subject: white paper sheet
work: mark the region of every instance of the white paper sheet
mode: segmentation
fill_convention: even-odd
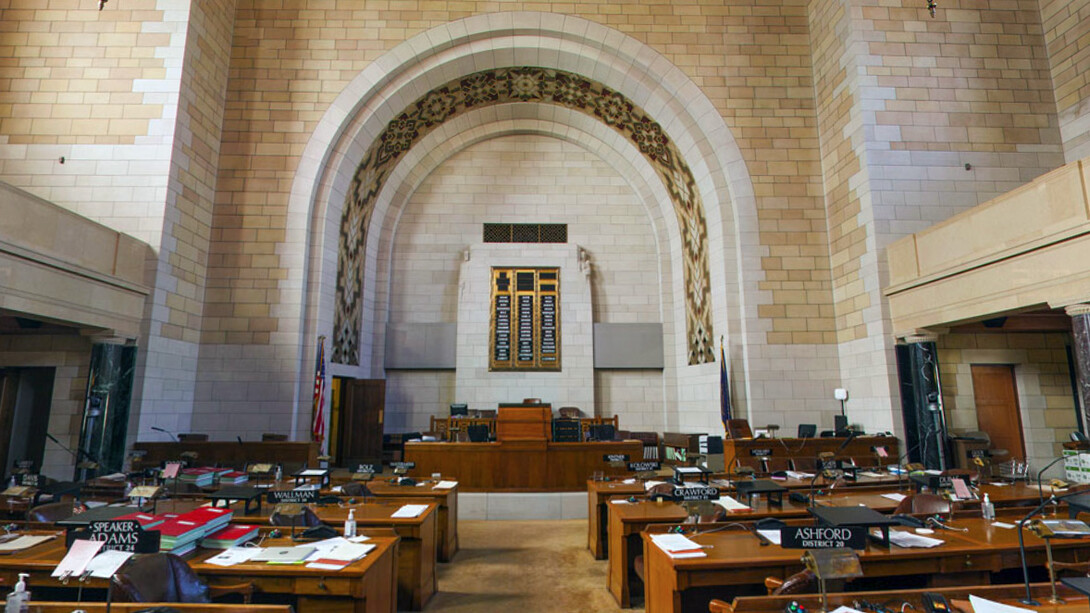
[[[55,537],[49,535],[41,536],[22,535],[12,540],[0,544],[0,552],[15,552],[30,548],[43,542],[50,540]]]
[[[1032,609],[1023,608],[996,602],[970,594],[969,599],[972,607],[975,613],[1035,613]]]
[[[117,571],[133,554],[132,552],[116,551],[112,550],[99,553],[88,565],[84,572],[90,572],[92,577],[103,579],[110,579]]]
[[[889,535],[891,543],[900,547],[907,548],[930,548],[938,546],[944,543],[942,539],[937,539],[902,531],[895,531],[891,530]]]
[[[75,540],[67,553],[52,573],[52,577],[61,577],[65,575],[77,577],[85,572],[87,566],[104,545],[104,541]]]
[[[621,504],[630,504],[628,500],[623,498],[616,498],[609,500],[610,504],[620,505]]]
[[[419,516],[427,509],[427,505],[417,504],[408,504],[401,507],[390,516],[393,518],[414,518]]]
[[[806,479],[812,479],[815,475],[811,473],[802,472],[798,471],[786,471],[786,474],[789,478],[801,480]]]
[[[880,496],[896,502],[900,502],[907,498],[907,496],[903,494],[897,493],[885,493]]]
[[[213,565],[224,567],[228,567],[249,561],[262,552],[262,549],[257,547],[231,547],[214,556],[207,559],[206,562]]]
[[[841,605],[831,613],[863,613],[856,609],[847,606]]]
[[[705,557],[707,554],[699,544],[680,534],[666,533],[652,534],[650,537],[653,542],[669,556],[677,559],[701,557]]]
[[[305,477],[314,477],[327,475],[328,471],[324,469],[306,469],[297,474],[298,476]]]
[[[441,480],[431,489],[452,489],[458,485],[458,481],[446,480]]]
[[[1012,529],[1017,526],[1014,524],[1003,522],[998,521],[994,521],[991,526],[1008,529]]]
[[[758,535],[759,534],[769,541],[776,545],[781,545],[781,530],[757,530]]]
[[[644,482],[645,490],[649,490],[658,485],[664,485],[668,483],[664,481],[649,480]]]
[[[712,502],[721,506],[728,511],[746,511],[751,510],[751,507],[741,503],[729,495],[722,495],[719,499]]]

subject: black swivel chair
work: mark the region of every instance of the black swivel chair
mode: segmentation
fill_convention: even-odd
[[[817,430],[817,426],[814,424],[799,424],[797,434],[797,438],[812,438],[816,436]]]
[[[484,424],[472,424],[467,427],[467,432],[470,442],[480,443],[483,442],[489,442],[490,434],[489,426]]]

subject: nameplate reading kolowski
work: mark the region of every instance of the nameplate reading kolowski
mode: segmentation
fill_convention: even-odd
[[[415,462],[408,462],[400,461],[398,462],[390,462],[389,464],[391,468],[398,469],[406,469],[406,470],[415,468],[416,466]]]
[[[767,448],[762,448],[758,449],[750,449],[749,452],[752,457],[768,457],[772,455],[772,450]]]
[[[673,490],[674,496],[677,500],[684,501],[717,500],[721,497],[718,488],[712,487],[677,487]]]
[[[627,454],[603,454],[603,462],[628,462],[631,457]]]
[[[316,503],[320,494],[318,489],[297,490],[274,490],[267,492],[267,501],[274,504],[284,503],[299,504]]]
[[[845,526],[837,527],[797,526],[781,527],[781,547],[788,549],[830,549],[839,548],[866,549],[866,529],[862,527]]]
[[[642,462],[628,462],[627,469],[634,472],[643,472],[656,471],[661,469],[661,463],[656,461],[644,461]]]
[[[89,524],[86,530],[71,531],[67,540],[70,547],[72,540],[79,539],[103,542],[102,551],[108,551],[112,550],[135,553],[153,553],[158,552],[160,545],[160,531],[145,531],[137,520],[115,520],[94,521]]]

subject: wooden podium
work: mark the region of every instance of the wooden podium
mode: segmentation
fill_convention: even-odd
[[[551,426],[552,412],[550,404],[499,404],[496,425],[496,441],[501,442],[524,442],[528,441],[541,442],[549,441],[551,437]]]

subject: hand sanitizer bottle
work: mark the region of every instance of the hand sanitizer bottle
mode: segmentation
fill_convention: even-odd
[[[276,466],[275,473],[275,481],[278,482],[282,479],[283,474],[281,465],[277,464]]]
[[[352,538],[356,536],[356,520],[354,516],[354,509],[349,509],[349,513],[344,525],[344,538]]]
[[[7,596],[5,613],[27,613],[29,609],[30,594],[26,589],[26,585],[25,581],[29,574],[23,573],[19,573],[19,578],[14,590]]]
[[[988,493],[985,493],[981,506],[983,518],[990,521],[994,521],[995,517],[995,513],[994,504],[990,500]]]

